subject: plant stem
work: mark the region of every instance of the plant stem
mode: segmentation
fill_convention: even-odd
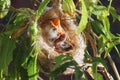
[[[110,55],[109,53],[108,56],[109,57],[107,57],[112,67],[114,72],[117,79],[118,80],[120,79],[120,76],[117,69],[115,64]]]

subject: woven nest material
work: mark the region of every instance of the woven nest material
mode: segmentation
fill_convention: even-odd
[[[38,22],[40,30],[41,30],[41,34],[38,37],[38,43],[37,43],[41,50],[41,51],[38,55],[38,62],[39,66],[43,68],[44,71],[50,71],[54,64],[54,58],[62,54],[67,54],[71,55],[74,59],[79,65],[80,66],[84,65],[83,58],[84,60],[84,51],[86,47],[85,41],[82,35],[83,34],[76,34],[77,27],[76,20],[74,19],[70,16],[63,13],[62,10],[58,10],[53,7],[49,8],[48,7],[44,13],[43,13]],[[71,73],[75,70],[72,70],[68,69],[68,72],[65,73]],[[54,26],[50,23],[52,22],[56,24],[56,26]],[[57,22],[57,20],[58,18],[60,22]]]

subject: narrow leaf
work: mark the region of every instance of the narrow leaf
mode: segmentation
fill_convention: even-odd
[[[103,27],[103,26],[100,22],[96,20],[97,21],[92,21],[91,24],[92,29],[97,33],[100,34],[102,33],[103,35],[105,33]]]
[[[75,64],[75,61],[68,61],[70,62],[66,62],[55,69],[48,75],[51,77],[56,77],[60,75],[65,71],[67,67],[72,66],[76,65]]]
[[[31,57],[29,62],[28,65],[28,69],[27,67],[28,71],[29,80],[37,80],[37,70],[36,66],[37,68],[36,64],[37,66],[36,61],[36,55],[35,57]]]
[[[82,6],[82,13],[81,20],[78,27],[77,33],[80,34],[86,27],[88,20],[88,14],[86,6],[84,0],[81,0]]]
[[[77,67],[76,66],[75,73],[75,80],[86,80],[82,78],[83,74],[82,70],[81,72],[80,69]]]
[[[101,59],[103,58],[95,57],[97,58],[93,58],[93,63],[101,63],[107,70],[107,65],[105,61],[106,60]]]
[[[110,30],[110,24],[108,18],[104,18],[103,20],[103,24],[106,32],[109,32]]]
[[[110,7],[110,12],[113,18],[113,20],[114,22],[117,18],[120,22],[120,15],[118,15],[115,8],[114,7]]]
[[[63,0],[62,7],[62,8],[64,11],[65,12],[69,14],[73,17],[75,17],[75,5],[73,1],[74,0]]]
[[[53,70],[57,68],[66,62],[69,61],[73,60],[73,58],[71,56],[67,55],[61,55],[57,57],[56,56],[55,61],[56,63],[53,69]]]
[[[38,8],[37,13],[37,19],[41,16],[42,12],[46,9],[45,8],[50,1],[51,0],[44,0],[42,4],[41,2],[41,4]]]

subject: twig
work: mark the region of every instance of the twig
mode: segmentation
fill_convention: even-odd
[[[90,31],[93,36],[93,37],[98,39],[99,38],[97,34],[91,29]]]
[[[115,64],[110,55],[109,53],[108,56],[109,57],[107,57],[112,67],[114,72],[117,79],[118,80],[120,80],[120,76],[117,69]]]
[[[84,33],[85,35],[90,42],[91,44],[91,46],[93,50],[93,56],[96,57],[98,56],[97,49],[94,42],[93,38],[91,37],[89,33],[85,32]]]
[[[80,10],[76,9],[76,12],[80,14],[82,14],[82,12]],[[94,21],[94,19],[90,16],[87,17],[92,21]]]
[[[38,80],[44,80],[42,77],[38,76]]]

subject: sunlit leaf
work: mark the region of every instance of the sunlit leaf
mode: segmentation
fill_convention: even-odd
[[[24,16],[30,20],[30,21],[34,20],[35,16],[35,11],[33,9],[27,8],[19,8],[18,10],[17,8],[18,14],[22,14],[17,17],[21,16]],[[22,17],[21,18],[22,20]]]
[[[95,78],[94,80],[104,80],[103,76],[99,73],[95,73],[97,74],[94,74]]]
[[[62,7],[62,8],[64,11],[65,12],[69,14],[73,17],[75,17],[75,5],[73,1],[74,0],[63,0]]]
[[[120,15],[118,15],[114,7],[110,7],[110,12],[113,18],[113,20],[114,22],[117,18],[120,22]]]
[[[92,11],[91,9],[91,13],[95,14],[93,15],[101,16],[102,15],[102,11],[106,10],[106,8],[107,7],[103,6],[94,5]]]
[[[28,68],[27,68],[29,80],[37,80],[37,74],[38,74],[37,70],[36,57],[35,55],[35,57],[31,57],[28,63]]]
[[[24,15],[26,14],[20,13],[19,12],[16,16],[15,20],[14,21],[14,25],[19,25],[24,21],[22,20],[26,20],[24,19],[28,17]]]
[[[108,18],[106,17],[107,18],[103,18],[102,20],[104,28],[105,33],[107,38],[110,39],[111,38],[110,35],[110,23]]]
[[[94,80],[104,80],[102,75],[101,74],[97,72],[97,67],[99,63],[100,62],[93,62],[92,70],[93,72]]]
[[[87,7],[90,8],[94,6],[92,5],[97,5],[99,1],[100,0],[84,0]]]
[[[108,57],[107,56],[112,49],[115,48],[115,49],[119,56],[120,56],[120,53],[116,46],[116,45],[120,44],[120,38],[114,37],[109,41],[108,41],[106,45],[107,45],[106,53],[104,57]]]
[[[11,6],[11,1],[9,0],[0,0],[0,19],[4,18],[7,14],[9,10],[10,4]]]
[[[99,0],[88,0],[91,2],[95,4],[97,4]]]
[[[94,5],[90,7],[90,12],[95,15],[96,15],[96,17],[100,20],[101,20],[107,17],[108,15],[109,17],[109,13],[106,7],[104,6],[98,5]]]
[[[37,19],[41,16],[42,12],[46,9],[45,8],[50,1],[51,0],[44,0],[38,8],[37,13]]]
[[[88,21],[88,14],[86,6],[84,0],[81,0],[82,6],[82,14],[80,22],[78,27],[77,32],[79,34],[85,29]]]

